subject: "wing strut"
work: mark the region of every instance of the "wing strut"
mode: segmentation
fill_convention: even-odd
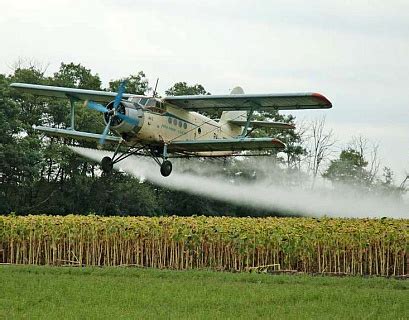
[[[247,115],[247,120],[241,135],[241,138],[245,138],[247,135],[247,131],[253,115],[254,110],[254,106],[251,106],[251,107]]]
[[[71,121],[71,125],[68,129],[76,131],[75,130],[75,103],[77,99],[71,96],[68,96],[70,102],[71,110],[70,115]]]

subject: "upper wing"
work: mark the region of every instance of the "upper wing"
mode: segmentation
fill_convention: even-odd
[[[245,138],[241,139],[225,139],[203,140],[175,141],[168,145],[168,151],[173,152],[191,152],[214,151],[236,151],[253,150],[274,149],[278,148],[279,149],[285,148],[285,145],[280,140],[272,138]]]
[[[112,92],[108,92],[102,91],[81,89],[61,87],[50,86],[40,85],[21,83],[12,83],[10,86],[20,91],[36,95],[47,96],[61,98],[73,98],[79,100],[92,100],[98,102],[102,102],[107,103],[113,100],[118,93]],[[129,94],[123,94],[123,98],[129,98],[135,95]]]
[[[259,121],[250,121],[249,124],[252,128],[263,128],[286,129],[296,129],[294,128],[296,127],[291,124],[282,122]],[[240,126],[245,126],[247,121],[241,120],[229,120],[228,123],[229,123]]]
[[[162,100],[165,102],[190,111],[198,111],[207,109],[230,110],[248,110],[253,107],[254,109],[259,111],[275,109],[280,110],[307,109],[316,109],[331,108],[332,104],[327,98],[320,94],[316,93],[291,93],[289,94],[243,94],[221,95],[181,96],[174,96],[166,97]]]

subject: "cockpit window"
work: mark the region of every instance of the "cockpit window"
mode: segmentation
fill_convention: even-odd
[[[144,106],[145,106],[149,99],[147,98],[140,98],[139,103],[140,104]]]
[[[137,106],[138,104],[140,108],[141,107],[148,109],[152,112],[156,113],[161,114],[165,113],[166,111],[165,105],[159,100],[154,98],[142,97],[133,97],[129,99],[129,100],[134,103],[137,108],[139,108]]]
[[[148,99],[148,100],[145,104],[145,106],[150,107],[155,107],[156,103],[156,100],[154,99]]]
[[[166,110],[163,103],[162,102],[155,99],[156,98],[141,98],[141,101],[144,99],[144,107],[148,109],[152,112],[160,114],[163,114]],[[138,102],[141,104],[143,102]]]
[[[163,103],[159,101],[155,101],[155,104],[156,108],[160,109],[164,109],[164,107]]]

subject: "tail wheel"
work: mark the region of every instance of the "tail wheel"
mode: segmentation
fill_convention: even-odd
[[[109,173],[112,172],[113,168],[113,162],[111,158],[107,156],[102,159],[101,164],[102,169],[105,173]]]
[[[161,171],[162,176],[166,177],[170,175],[172,171],[172,163],[170,161],[166,160],[162,163],[162,164],[160,168],[160,173]]]

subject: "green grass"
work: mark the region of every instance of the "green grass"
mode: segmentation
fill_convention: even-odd
[[[345,278],[298,276],[275,276],[260,274],[239,274],[205,271],[178,271],[124,268],[80,268],[58,267],[16,266],[0,266],[0,319],[126,319],[252,319],[256,318],[275,319],[409,319],[409,281],[378,278]]]

